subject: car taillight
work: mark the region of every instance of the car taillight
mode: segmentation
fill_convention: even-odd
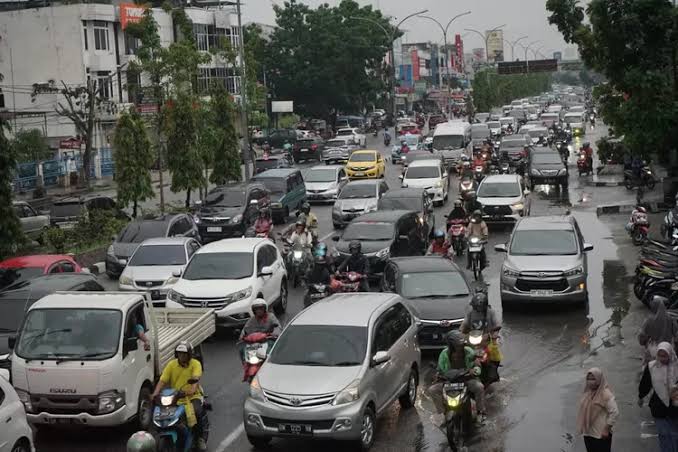
[[[311,150],[314,151],[318,150],[317,149],[317,144],[312,144],[311,146]]]

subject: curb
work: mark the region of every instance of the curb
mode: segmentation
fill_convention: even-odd
[[[624,182],[622,181],[617,181],[615,182],[594,182],[590,184],[590,186],[601,187],[615,187],[624,186]]]
[[[606,205],[598,206],[596,210],[597,216],[619,214],[630,214],[635,209],[636,205],[634,202],[629,204],[611,205]],[[664,202],[657,201],[653,202],[644,203],[641,205],[653,213],[669,210],[671,207]]]
[[[89,268],[90,272],[95,275],[100,275],[105,273],[105,262],[99,262],[92,264]]]

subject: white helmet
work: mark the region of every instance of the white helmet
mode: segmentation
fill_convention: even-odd
[[[254,313],[255,309],[259,307],[263,307],[266,310],[268,310],[268,303],[262,298],[258,298],[253,301],[251,305],[251,309],[252,315],[256,314]]]

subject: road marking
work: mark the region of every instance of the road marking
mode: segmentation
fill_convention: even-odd
[[[241,424],[221,441],[217,447],[216,446],[215,452],[224,452],[233,443],[244,433],[244,426],[245,425]]]
[[[322,242],[329,238],[331,236],[335,234],[335,231],[333,231],[331,232],[319,239],[320,242]]]

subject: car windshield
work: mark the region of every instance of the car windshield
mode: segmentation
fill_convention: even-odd
[[[547,137],[548,135],[548,130],[543,128],[532,128],[527,131],[527,132],[530,137],[534,138],[538,138],[541,136]]]
[[[359,241],[389,241],[393,239],[394,235],[394,226],[392,223],[380,222],[353,222],[348,225],[341,238],[344,241],[358,240]]]
[[[44,272],[43,268],[39,267],[16,267],[12,268],[0,268],[0,290],[16,283],[29,280],[37,277],[43,274]]]
[[[270,159],[257,159],[256,162],[256,167],[260,172],[269,169],[271,169],[277,168],[282,165],[280,165],[280,160],[278,159],[274,159],[268,158]],[[233,206],[236,207],[238,206]]]
[[[525,138],[521,137],[522,138],[514,139],[508,139],[502,140],[501,144],[501,148],[522,148],[526,146],[526,142]]]
[[[536,153],[533,153],[532,158],[532,163],[537,165],[542,164],[563,164],[562,160],[559,154],[555,152],[540,152]]]
[[[578,252],[577,240],[573,230],[559,229],[551,229],[547,230],[519,230],[514,232],[510,247],[510,255],[525,255],[530,256],[547,255],[576,255]]]
[[[378,210],[398,210],[421,211],[423,210],[423,204],[422,197],[412,197],[408,198],[404,197],[385,197],[380,199],[378,205]]]
[[[376,154],[374,153],[353,153],[348,161],[353,162],[375,162],[376,160]]]
[[[137,248],[128,265],[131,266],[150,266],[183,265],[186,263],[185,248],[182,243],[177,245],[148,245]]]
[[[406,172],[405,179],[417,179],[440,178],[441,176],[439,167],[435,166],[418,166],[416,167],[408,167]]]
[[[62,203],[54,204],[50,210],[50,215],[53,217],[77,217],[81,215],[84,209],[82,204],[78,202],[74,202],[72,203]]]
[[[308,325],[293,325],[286,328],[284,332],[277,341],[268,359],[269,363],[278,365],[301,366],[341,367],[359,366],[363,363],[366,354],[368,338],[368,328],[360,326]]]
[[[567,124],[569,124],[575,122],[582,122],[582,119],[580,115],[565,115],[564,120]]]
[[[204,205],[208,207],[240,207],[244,205],[246,200],[246,192],[243,190],[218,190],[210,193],[205,197]]]
[[[479,139],[486,138],[490,136],[490,132],[489,128],[479,128],[477,129],[473,129],[472,132],[472,139]]]
[[[498,121],[491,121],[486,123],[490,129],[496,129],[501,127],[501,123]]]
[[[447,271],[445,272],[407,273],[402,275],[401,284],[400,295],[406,298],[429,298],[442,297],[447,298],[451,297],[464,296],[469,294],[469,288],[465,280],[459,272]]]
[[[514,118],[510,117],[505,117],[507,118],[500,118],[500,123],[503,124],[513,124],[514,122]]]
[[[251,252],[225,252],[223,253],[196,253],[192,258],[187,266],[182,279],[191,281],[196,280],[229,280],[246,278],[251,276],[253,271],[253,256]]]
[[[354,133],[355,132],[351,129],[341,129],[337,131],[337,136],[342,136],[353,135]]]
[[[369,184],[347,184],[342,190],[339,196],[339,199],[373,198],[377,197],[376,196],[376,186]]]
[[[445,150],[458,149],[463,147],[464,139],[463,135],[439,135],[433,137],[433,148],[439,150]]]
[[[118,236],[117,241],[123,243],[140,243],[147,239],[151,238],[164,237],[166,233],[167,223],[163,221],[136,221],[128,224]]]
[[[253,182],[255,181],[263,184],[266,188],[266,189],[272,193],[280,194],[286,192],[287,186],[286,180],[281,178],[267,178],[263,177],[261,178],[257,177],[250,180]]]
[[[58,309],[36,309],[28,312],[15,351],[17,355],[25,359],[90,360],[102,360],[112,357],[118,350],[122,316],[122,311],[111,309],[65,308]]]
[[[334,169],[313,169],[305,173],[304,179],[306,183],[332,182],[335,182],[337,179],[337,171]]]
[[[341,147],[346,145],[346,144],[345,140],[331,140],[326,142],[326,147]]]
[[[521,196],[520,185],[516,182],[482,182],[478,190],[477,195],[479,197],[489,198],[502,197],[517,197]]]

